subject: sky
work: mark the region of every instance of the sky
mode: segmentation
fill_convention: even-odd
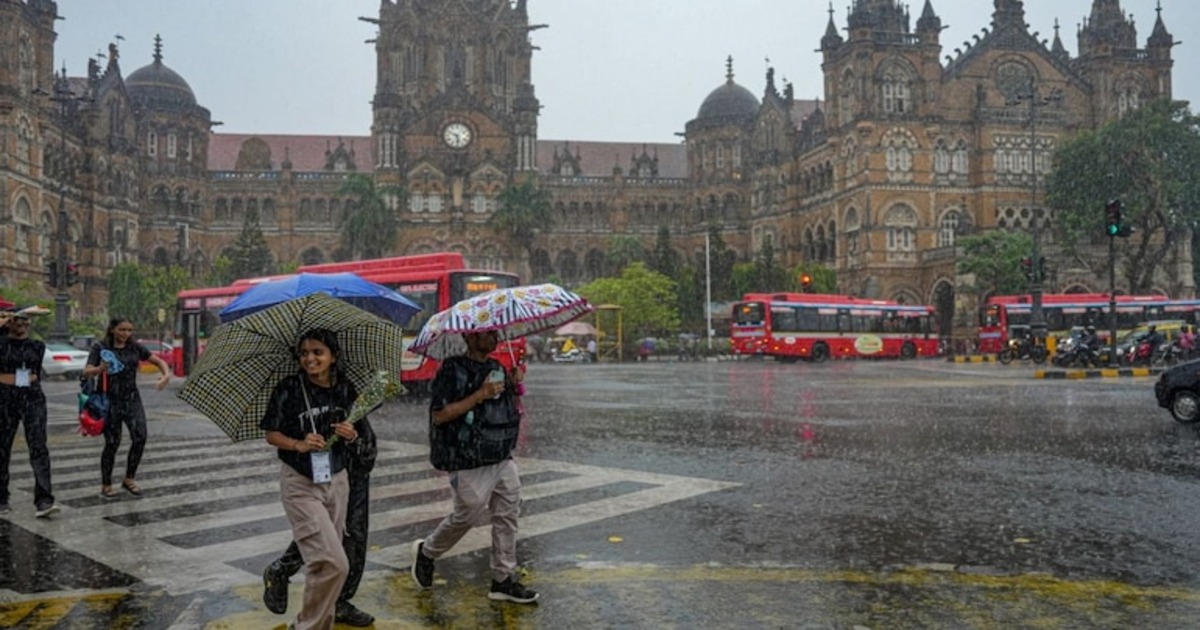
[[[793,82],[797,99],[824,98],[818,45],[829,18],[828,0],[528,0],[531,23],[549,25],[532,33],[534,86],[543,108],[539,121],[539,138],[552,140],[673,143],[709,93],[724,83],[726,56],[733,55],[735,80],[758,96],[763,93],[767,64],[775,68],[777,80]],[[87,60],[117,41],[124,77],[152,61],[154,35],[163,36],[164,63],[188,81],[200,103],[211,111],[217,132],[274,134],[369,135],[375,77],[374,26],[357,18],[378,16],[379,0],[60,0],[56,65],[75,77],[86,74]],[[1142,47],[1154,26],[1156,2],[1161,2],[1165,23],[1179,45],[1174,50],[1174,97],[1197,103],[1200,96],[1200,14],[1193,0],[1121,0],[1121,7],[1134,17]],[[943,23],[942,58],[990,24],[993,0],[931,0]],[[1052,40],[1057,17],[1065,46],[1075,55],[1077,27],[1089,11],[1093,0],[1027,0],[1026,20],[1041,39]],[[834,22],[844,30],[849,0],[834,2]],[[910,1],[913,27],[925,0]]]

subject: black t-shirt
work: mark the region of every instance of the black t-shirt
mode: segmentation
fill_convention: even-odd
[[[330,425],[345,419],[357,395],[354,385],[348,380],[342,379],[332,387],[326,388],[315,385],[304,376],[297,374],[285,378],[274,390],[268,404],[268,409],[260,423],[260,428],[268,432],[277,431],[292,439],[303,440],[308,433],[319,433],[328,440],[334,434]],[[279,449],[278,458],[304,476],[312,478],[311,454]],[[331,472],[336,473],[346,468],[347,452],[347,441],[340,439],[331,450]]]
[[[463,399],[479,389],[493,370],[505,371],[502,365],[494,359],[479,362],[463,356],[449,358],[443,362],[431,385],[430,424],[431,463],[436,469],[449,471],[469,469],[499,462],[509,458],[517,443],[520,419],[516,404],[515,384],[506,376],[506,389],[498,398],[485,400],[470,411],[467,415],[436,426],[431,413]]]
[[[145,347],[131,340],[126,342],[125,346],[118,348],[100,342],[93,344],[88,357],[87,363],[90,367],[102,364],[101,354],[102,350],[110,350],[123,365],[123,370],[114,374],[110,372],[107,376],[107,393],[112,400],[127,400],[138,395],[137,378],[140,362],[148,360],[151,354]]]
[[[42,363],[45,352],[45,344],[41,341],[30,339],[17,339],[4,335],[0,335],[0,373],[9,374],[15,374],[18,369],[29,369],[33,375],[38,376],[39,381],[30,385],[34,387],[40,387],[40,381],[43,376],[42,369]]]

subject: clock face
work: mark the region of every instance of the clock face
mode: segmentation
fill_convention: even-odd
[[[462,123],[451,123],[444,128],[443,133],[443,140],[449,147],[456,148],[465,148],[471,141],[472,137],[472,133],[469,127]]]

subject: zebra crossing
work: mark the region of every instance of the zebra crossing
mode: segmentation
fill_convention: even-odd
[[[72,552],[173,595],[227,589],[258,582],[263,566],[286,548],[292,535],[278,497],[278,462],[272,450],[259,442],[232,444],[221,438],[150,439],[137,475],[145,493],[140,499],[123,492],[117,500],[100,497],[99,462],[102,440],[81,438],[77,445],[55,444],[51,451],[54,491],[63,512],[51,520],[34,519],[32,504],[33,478],[22,445],[14,447],[10,485],[12,512],[1,517]],[[737,486],[729,482],[519,457],[523,486],[522,539],[546,534]],[[444,475],[429,468],[426,445],[382,440],[371,487],[370,545],[367,570],[405,569],[410,562],[410,542],[428,532],[450,509],[450,492]],[[490,547],[490,527],[484,523],[471,531],[451,552],[454,556]],[[120,450],[113,481],[122,479],[125,452]]]

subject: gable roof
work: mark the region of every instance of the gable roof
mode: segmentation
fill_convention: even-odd
[[[682,178],[687,176],[687,153],[685,144],[553,140],[538,140],[537,145],[536,166],[541,173],[550,173],[554,164],[553,156],[556,150],[560,153],[568,151],[573,155],[579,154],[581,176],[608,177],[612,175],[614,166],[619,166],[625,174],[629,171],[631,160],[644,154],[658,158],[658,177]]]
[[[209,139],[207,168],[211,171],[233,171],[243,143],[252,138],[258,138],[267,144],[271,152],[271,165],[273,170],[279,170],[285,157],[292,161],[294,171],[303,172],[325,171],[326,151],[335,151],[341,141],[346,149],[355,151],[356,172],[373,173],[374,160],[370,159],[372,145],[370,136],[305,135],[211,133]]]

